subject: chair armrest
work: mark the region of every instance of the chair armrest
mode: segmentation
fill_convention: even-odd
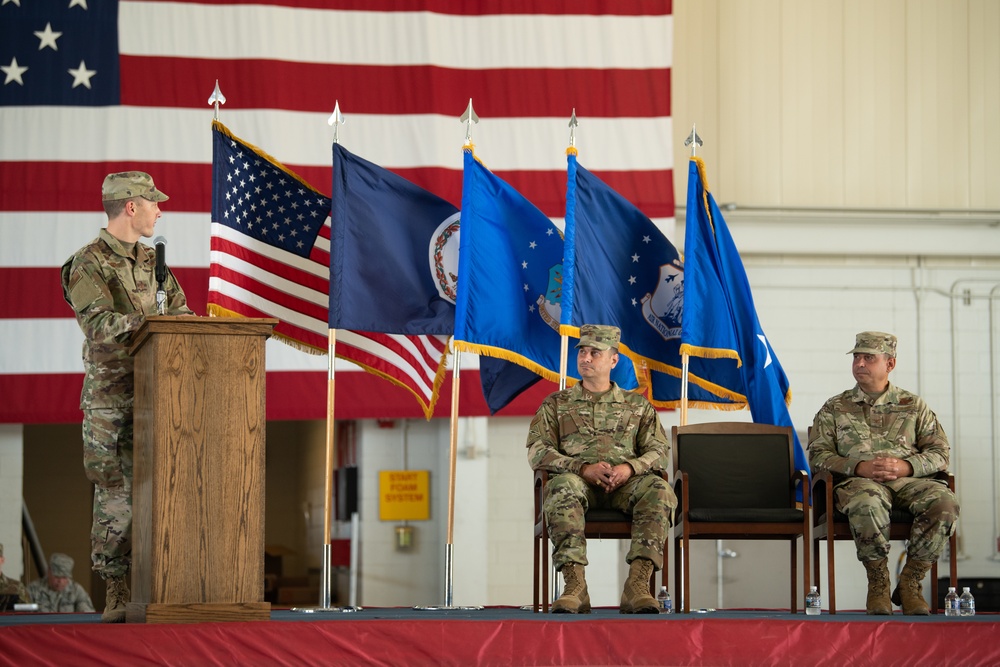
[[[954,474],[949,471],[945,470],[946,471],[939,471],[935,473],[934,478],[945,482],[952,493],[955,493],[956,489],[955,484],[955,478]]]
[[[816,519],[827,511],[833,504],[833,489],[834,483],[832,474],[828,471],[813,472],[812,479],[812,492],[811,496],[814,518],[814,524]]]
[[[679,469],[674,472],[673,490],[678,501],[680,520],[686,523],[690,501],[688,493],[689,485],[688,474],[682,470]]]
[[[802,508],[807,514],[811,505],[810,480],[808,471],[804,470],[796,470],[792,476],[793,486],[802,489]]]

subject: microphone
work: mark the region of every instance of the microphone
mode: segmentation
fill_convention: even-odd
[[[155,252],[155,278],[157,283],[156,300],[157,312],[160,316],[165,314],[165,310],[166,296],[164,286],[167,274],[167,269],[165,259],[165,253],[166,239],[162,236],[158,236],[153,241]]]

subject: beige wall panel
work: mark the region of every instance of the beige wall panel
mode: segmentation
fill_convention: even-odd
[[[781,2],[777,0],[727,1],[722,3],[719,16],[720,74],[719,80],[720,118],[719,136],[703,135],[706,142],[718,142],[720,156],[717,165],[707,164],[709,182],[720,203],[734,201],[747,206],[771,205],[781,201],[781,130],[785,120],[781,115]]]
[[[696,151],[711,165],[717,165],[720,157],[719,133],[719,4],[718,0],[706,0],[702,2],[682,2],[674,4],[675,28],[674,41],[675,45],[671,103],[674,132],[675,200],[679,206],[685,206],[688,168],[691,149],[683,144],[695,124],[700,135],[714,138]]]
[[[967,208],[969,204],[969,154],[968,3],[962,1],[912,0],[906,4],[907,50],[906,76],[908,96],[907,175],[907,208]]]
[[[970,204],[971,209],[1000,209],[1000,0],[972,0],[969,4],[969,52],[970,134],[968,139],[970,151],[970,172],[969,176]]]
[[[1000,0],[762,0],[677,0],[674,5],[676,50],[673,76],[677,202],[684,205],[689,151],[683,147],[683,138],[695,121],[707,145],[698,151],[707,162],[710,186],[720,202],[736,202],[739,206],[912,210],[997,210],[1000,200]]]
[[[780,106],[777,112],[783,120],[780,131],[780,141],[775,142],[772,150],[780,148],[781,201],[784,206],[799,207],[827,207],[842,206],[844,197],[844,61],[843,57],[844,31],[844,9],[841,3],[783,0],[781,12],[781,96],[776,101]]]
[[[905,57],[906,51],[905,0],[884,0],[874,3],[869,0],[848,0],[845,4],[845,37],[843,47],[845,70],[843,98],[845,123],[844,150],[845,172],[843,205],[848,208],[896,208],[905,206],[907,184],[905,165],[907,129],[906,104]]]

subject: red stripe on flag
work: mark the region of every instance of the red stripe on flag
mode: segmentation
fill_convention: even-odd
[[[219,265],[212,265],[211,275],[231,284],[248,291],[255,295],[321,323],[326,323],[328,319],[328,306],[316,304],[270,286],[246,274],[231,270]]]
[[[0,423],[80,423],[82,419],[79,402],[84,374],[74,374],[0,374],[0,394],[6,398],[0,404]],[[338,373],[335,377],[336,404],[335,415],[336,419],[409,418],[424,418],[423,412],[409,391],[369,373],[352,371]],[[267,420],[325,420],[327,407],[327,373],[312,371],[273,371],[266,374]],[[481,392],[478,370],[461,371],[459,398],[462,416],[488,416],[489,412]],[[527,390],[497,414],[501,416],[531,416],[545,397],[559,388],[555,384],[542,380]],[[445,418],[450,415],[449,401],[439,401],[434,413],[434,417]],[[443,395],[451,395],[451,374],[447,375],[442,386]]]
[[[310,330],[299,327],[279,318],[279,322],[275,327],[275,332],[287,338],[322,352],[326,351],[328,347],[328,336],[322,335]],[[211,303],[227,310],[245,317],[256,318],[273,317],[272,314],[259,310],[226,295],[213,291],[209,291],[209,299]]]
[[[548,0],[543,7],[539,7],[538,0],[480,0],[476,2],[465,0],[175,0],[181,2],[193,2],[197,4],[232,5],[260,5],[279,6],[308,9],[410,12],[430,12],[443,14],[472,16],[495,15],[538,14],[542,8],[547,15],[607,15],[630,16],[662,16],[672,13],[672,0]]]
[[[0,181],[6,184],[0,194],[0,211],[35,211],[43,200],[47,210],[57,211],[102,210],[94,184],[102,182],[105,175],[113,171],[141,168],[154,175],[157,184],[172,197],[161,206],[167,219],[171,211],[206,212],[211,208],[211,165],[172,163],[72,163],[50,162],[0,162]],[[591,171],[651,218],[674,217],[673,170],[627,171]],[[548,216],[560,218],[565,214],[566,170],[536,171],[494,171]],[[433,167],[415,168],[387,168],[457,206],[461,206],[462,171]],[[323,192],[332,187],[332,167],[290,166],[291,170]],[[82,202],[93,202],[89,209]]]
[[[28,319],[73,318],[73,311],[63,298],[60,269],[44,267],[0,267],[0,312],[4,319]],[[205,314],[209,268],[170,268],[185,291],[189,307],[199,314]]]
[[[329,280],[315,275],[284,263],[269,256],[260,254],[246,247],[229,240],[216,236],[211,236],[210,250],[223,253],[240,259],[263,271],[273,274],[323,294],[328,294],[329,288]],[[329,254],[322,251],[317,251],[319,257],[326,255],[326,262],[316,262],[321,266],[328,266]],[[326,321],[325,313],[320,319]],[[216,274],[214,268],[212,275]]]
[[[336,90],[339,99],[349,113],[395,115],[437,114],[451,117],[466,105],[470,97],[475,100],[475,108],[482,117],[567,117],[573,107],[580,118],[608,118],[620,116],[623,108],[634,118],[670,116],[671,69],[491,69],[461,70],[428,65],[393,66],[310,63],[269,60],[218,60],[140,56],[121,56],[122,105],[203,108],[206,90],[211,90],[216,80],[224,82],[228,110],[284,108],[284,100],[294,99],[296,111],[330,112],[330,90]],[[149,80],[173,81],[171,86],[148,86]],[[544,95],[514,94],[510,91],[544,91]],[[372,81],[395,81],[393,86],[372,86]],[[301,81],[311,81],[312,85],[303,87]],[[182,78],[174,75],[179,71],[186,73]]]
[[[81,423],[82,415],[79,405],[83,374],[0,374],[0,394],[6,398],[0,404],[0,423]],[[423,412],[409,391],[369,373],[358,371],[338,372],[335,378],[336,396],[335,415],[337,419],[408,418],[424,418]],[[327,407],[327,373],[312,371],[273,371],[266,374],[267,420],[325,420]],[[462,416],[488,416],[489,412],[481,392],[478,370],[461,371],[460,400]],[[502,416],[532,416],[544,398],[559,388],[554,384],[543,380],[526,390],[498,414]],[[434,417],[445,418],[450,415],[449,401],[439,401],[434,413]],[[441,387],[444,395],[451,395],[451,377],[449,373]]]

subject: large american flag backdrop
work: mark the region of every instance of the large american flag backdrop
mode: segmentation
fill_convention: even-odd
[[[212,170],[212,109],[206,104],[217,80],[227,99],[220,117],[234,133],[269,152],[325,194],[330,195],[333,132],[326,122],[338,100],[347,122],[339,130],[341,142],[354,153],[394,171],[457,205],[461,203],[463,126],[457,121],[471,98],[482,121],[471,133],[488,166],[560,224],[565,207],[567,122],[574,109],[580,120],[576,142],[591,171],[657,221],[674,217],[670,77],[673,29],[670,0],[488,0],[247,0],[243,1],[3,0],[0,6],[0,397],[0,423],[78,422],[82,334],[62,298],[58,267],[105,224],[98,191],[107,172],[142,168],[170,197],[156,231],[168,239],[167,258],[196,312],[205,315],[209,279]],[[268,416],[272,419],[325,418],[327,360],[270,340],[268,344]],[[423,416],[410,393],[344,362],[337,362],[337,418]],[[463,362],[462,414],[486,413],[476,381],[474,357],[469,372]],[[437,414],[448,414],[447,401],[440,401]],[[516,401],[504,414],[518,414]]]

